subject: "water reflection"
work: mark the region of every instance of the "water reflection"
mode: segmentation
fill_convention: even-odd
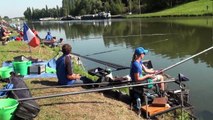
[[[116,46],[120,45],[124,45],[129,48],[133,49],[139,46],[143,46],[149,49],[156,54],[161,55],[170,59],[183,58],[197,53],[213,45],[212,36],[212,19],[202,19],[198,18],[196,19],[191,19],[157,20],[129,19],[125,20],[113,20],[113,23],[111,20],[97,21],[80,21],[60,22],[38,22],[33,24],[35,28],[39,31],[54,31],[52,30],[64,31],[66,39],[82,40],[99,39],[103,39],[104,43],[106,47],[112,44]],[[209,67],[213,67],[213,60],[212,51],[207,53],[199,56],[193,59],[195,63],[201,62],[205,62]],[[199,26],[193,26],[192,21],[196,22]]]
[[[132,53],[136,47],[143,46],[151,51],[149,56],[153,61],[164,65],[158,65],[159,68],[167,66],[197,53],[213,45],[213,18],[176,18],[174,19],[127,19],[123,20],[119,19],[108,21],[73,21],[63,22],[59,21],[53,22],[37,22],[29,25],[35,27],[41,35],[45,35],[47,31],[51,31],[53,35],[66,38],[67,42],[73,44],[76,51],[81,54],[96,58],[96,59],[112,61],[114,63],[128,66],[129,65]],[[177,67],[168,72],[176,76],[176,73],[181,72],[189,74],[192,80],[189,85],[191,91],[192,103],[197,107],[196,115],[204,119],[213,118],[212,114],[213,112],[211,106],[213,97],[210,90],[213,83],[212,79],[213,57],[213,50],[193,58],[193,60],[182,66]],[[87,61],[89,65],[97,66],[98,65]],[[202,103],[203,99],[207,97],[204,104]],[[203,80],[201,86],[201,80]],[[128,75],[129,71],[126,72]]]

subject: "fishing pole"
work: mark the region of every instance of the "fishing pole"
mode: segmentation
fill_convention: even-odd
[[[125,81],[116,81],[108,82],[94,83],[86,83],[80,84],[66,85],[60,85],[50,86],[42,87],[28,88],[21,88],[7,89],[0,90],[0,92],[17,91],[22,90],[33,90],[42,89],[57,88],[69,88],[78,87],[82,86],[80,87],[87,86],[98,86],[109,85],[122,84],[131,82],[132,81],[127,81],[123,80]]]
[[[161,70],[160,70],[156,73],[154,74],[159,74],[168,70],[181,64],[195,57],[208,51],[212,49],[213,49],[213,46],[210,47],[196,54],[192,55],[192,56],[185,59],[176,63]]]
[[[0,90],[0,92],[14,91],[25,90],[33,90],[42,89],[55,88],[59,88],[74,87],[84,86],[95,85],[103,85],[102,84],[98,83],[90,83],[86,84],[80,84],[66,85],[60,85],[50,86],[42,87],[28,88],[18,88],[10,89]],[[105,84],[107,83],[103,83],[103,84],[104,85]]]
[[[101,88],[91,89],[87,90],[83,90],[76,92],[64,92],[66,93],[55,94],[43,96],[34,97],[26,98],[16,99],[19,101],[35,100],[40,99],[50,98],[63,96],[70,95],[84,94],[87,93],[98,92],[110,90],[115,89],[127,88],[140,86],[144,86],[152,84],[167,83],[171,82],[175,82],[177,80],[173,79],[174,80],[170,79],[172,80],[163,81],[148,83],[131,84],[129,85],[113,86]]]
[[[84,55],[85,56],[89,56],[101,54],[111,52],[120,50],[118,49],[114,49],[112,50],[104,51],[95,53]]]
[[[210,47],[196,54],[192,55],[192,56],[185,59],[170,66],[163,69],[156,73],[154,74],[159,74],[168,70],[181,64],[195,57],[208,51],[212,49],[213,49],[213,45],[212,47]],[[23,90],[28,88],[18,88],[16,89],[12,89],[2,90],[0,91],[4,91],[19,90]],[[117,68],[117,70],[128,69],[131,67],[119,67],[121,68]],[[51,86],[47,86],[49,87],[37,88],[32,88],[35,89],[45,89],[53,87]],[[95,83],[91,84],[84,84],[86,86],[87,85],[102,85],[99,83]],[[67,86],[71,87],[71,86],[68,85],[63,85],[61,86],[55,86],[56,88],[59,87],[69,87]],[[72,86],[73,87],[82,86],[83,84],[81,85],[82,84],[78,85],[72,85]],[[102,83],[105,84],[107,83]]]
[[[92,58],[84,56],[81,55],[76,53],[71,53],[74,55],[87,59],[101,64],[106,65],[113,68],[117,69],[127,67],[125,66],[119,65],[117,64],[104,61]]]
[[[82,86],[80,87],[87,86],[93,86],[100,85],[98,86],[105,85],[120,84],[129,82],[131,81],[124,80],[122,81],[118,80],[116,81],[117,80],[109,82],[93,83],[86,83],[80,84],[66,85],[62,85],[48,86],[44,87],[30,88],[20,88],[8,89],[4,89],[0,90],[0,92],[14,91],[25,90],[31,90],[44,89],[55,88],[59,88],[74,87],[78,87]],[[129,69],[129,67],[122,67],[124,68],[119,68],[115,70],[110,71],[112,72],[125,69]],[[14,72],[13,74],[15,74]]]
[[[209,47],[209,48],[202,51],[196,54],[192,55],[192,56],[185,59],[170,66],[163,69],[156,73],[154,74],[159,74],[168,70],[181,64],[195,57],[208,51],[212,49],[213,47],[213,46],[211,47]],[[69,85],[64,85],[58,86],[54,86],[55,88],[60,87],[73,87],[82,86],[97,85],[104,85],[107,83],[92,83],[90,84],[86,84],[72,85],[73,86]],[[13,89],[2,90],[0,91],[5,91],[20,90],[25,90],[29,88],[16,88],[18,89]],[[119,70],[128,69],[131,67],[123,67],[122,65],[122,67],[118,65],[119,67],[115,70],[113,71]],[[52,86],[47,86],[49,87],[37,88],[31,88],[34,89],[43,89],[52,88]],[[101,61],[102,64],[106,62],[105,61]],[[81,55],[78,54],[74,54],[79,56]],[[115,64],[112,63],[108,63],[113,65]],[[96,63],[97,61],[97,60],[93,59],[94,60],[95,60]],[[88,58],[87,56],[86,58]],[[98,61],[99,62],[99,59]]]

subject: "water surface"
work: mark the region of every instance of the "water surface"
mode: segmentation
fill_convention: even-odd
[[[157,69],[165,68],[197,53],[213,45],[213,19],[209,17],[202,18],[191,18],[159,19],[124,19],[92,21],[71,21],[63,22],[59,21],[53,22],[37,22],[29,25],[34,27],[38,30],[40,37],[45,37],[46,31],[51,31],[52,35],[58,38],[64,38],[66,43],[72,44],[73,52],[93,58],[118,64],[125,66],[129,66],[135,48],[141,46],[149,50],[149,54],[144,58],[152,60],[154,67]],[[185,63],[165,72],[175,77],[179,72],[184,74],[191,80],[186,84],[190,90],[190,100],[195,109],[195,114],[199,119],[204,120],[213,119],[213,101],[212,103],[213,96],[212,92],[213,80],[213,50],[212,50],[190,60]],[[103,67],[108,67],[94,62],[83,59],[82,60],[87,70],[98,66]],[[129,73],[129,70],[123,70],[113,73],[115,75],[125,75]]]

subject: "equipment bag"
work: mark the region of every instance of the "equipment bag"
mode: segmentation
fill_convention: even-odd
[[[29,100],[25,101],[19,101],[19,104],[14,114],[15,114],[15,120],[17,119],[18,120],[30,120],[36,117],[38,114],[40,110],[40,108],[38,104],[37,104],[35,100]],[[11,91],[8,95],[8,97],[16,99],[27,98],[33,97],[32,96],[29,90],[18,90],[16,91]],[[14,89],[17,88],[28,88],[27,86],[23,80],[23,78],[16,76],[12,77],[11,76],[10,82],[14,85]]]

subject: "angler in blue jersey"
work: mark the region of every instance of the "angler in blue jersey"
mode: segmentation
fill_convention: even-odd
[[[143,64],[142,60],[144,57],[148,52],[148,50],[147,50],[142,47],[138,47],[137,49],[136,47],[134,54],[132,58],[130,72],[130,76],[133,82],[147,83],[151,81],[162,81],[164,80],[162,75],[155,75],[155,73],[159,73],[159,71],[154,71],[156,70],[149,69]],[[135,101],[136,99],[136,107],[140,112],[141,105],[141,101],[143,98],[143,86],[136,86],[138,87],[133,87],[132,92],[133,92],[131,96],[132,96]],[[164,91],[164,83],[160,83],[162,84],[159,84],[161,91]]]
[[[157,69],[156,71],[151,69],[149,69],[143,64],[142,60],[148,52],[148,50],[146,50],[142,47],[137,47],[139,48],[136,48],[132,59],[130,72],[130,76],[132,80],[132,81],[139,82],[137,81],[142,81],[147,82],[148,79],[152,79],[154,81],[163,81],[163,76],[161,75],[156,75],[154,74],[159,72]],[[163,92],[164,90],[164,83],[161,83],[160,86],[160,88]],[[146,74],[144,75],[143,76],[143,71]]]
[[[77,74],[73,72],[73,68],[71,55],[70,52],[71,54],[71,49],[72,49],[70,45],[68,44],[64,44],[62,47],[62,49],[63,55],[57,59],[56,64],[56,72],[58,80],[58,84],[63,85],[81,84],[86,83],[93,83],[93,81],[85,77],[81,77],[80,74]]]

